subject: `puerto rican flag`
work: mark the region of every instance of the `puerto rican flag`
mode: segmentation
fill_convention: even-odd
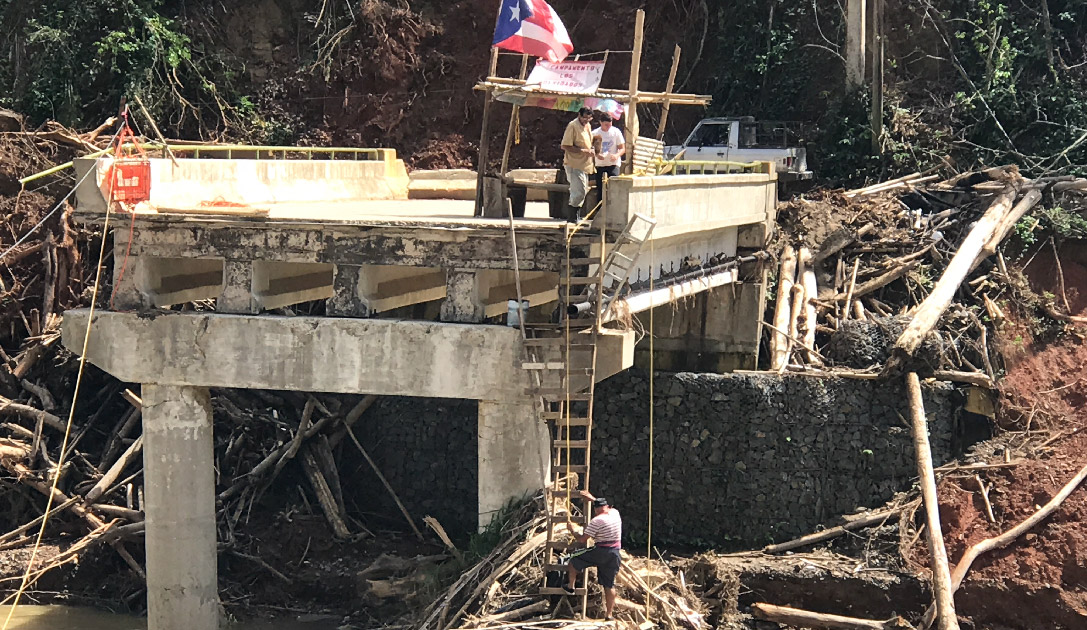
[[[503,0],[495,31],[493,45],[503,49],[520,52],[543,58],[551,62],[561,62],[574,48],[565,27],[554,9],[545,0]]]

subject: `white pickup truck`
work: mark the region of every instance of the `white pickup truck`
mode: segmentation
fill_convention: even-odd
[[[670,160],[683,152],[679,160],[748,162],[755,161],[774,161],[777,169],[781,181],[809,180],[813,176],[806,163],[806,149],[789,144],[795,140],[795,126],[782,123],[758,122],[752,117],[733,118],[709,118],[701,120],[683,144],[665,147],[665,157]]]

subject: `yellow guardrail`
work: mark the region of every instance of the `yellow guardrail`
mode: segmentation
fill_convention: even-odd
[[[395,149],[383,148],[328,147],[269,146],[262,145],[220,144],[213,145],[144,143],[139,146],[145,150],[156,151],[168,148],[176,156],[181,157],[185,154],[190,154],[193,159],[201,158],[201,154],[220,156],[225,153],[225,159],[285,159],[301,155],[309,160],[319,155],[327,155],[329,159],[337,159],[337,156],[349,155],[352,160],[373,161],[391,161],[396,159]],[[73,166],[74,162],[70,161],[38,173],[19,179],[19,183],[24,186],[28,183],[64,170]],[[81,158],[92,158],[104,155],[115,149],[111,147],[81,156]]]
[[[696,174],[712,174],[749,173],[768,172],[768,162],[755,161],[749,162],[696,160],[675,160],[673,161],[663,161],[661,174],[687,175]]]

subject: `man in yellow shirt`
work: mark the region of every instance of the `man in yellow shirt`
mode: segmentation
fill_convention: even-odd
[[[579,110],[577,119],[571,121],[566,127],[560,147],[564,152],[564,165],[570,188],[570,206],[574,208],[576,214],[580,216],[588,188],[588,175],[595,173],[593,144],[590,123],[593,117],[592,110],[583,107]]]

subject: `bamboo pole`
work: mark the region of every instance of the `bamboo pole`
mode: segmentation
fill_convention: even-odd
[[[643,10],[637,9],[636,16],[633,51],[630,69],[629,88],[626,117],[625,142],[630,158],[623,163],[623,174],[629,174],[633,172],[635,143],[639,133],[639,125],[637,111],[639,75],[643,43],[644,18],[645,14]]]
[[[911,372],[907,376],[907,392],[911,415],[911,425],[919,475],[926,516],[927,527],[926,532],[928,544],[935,602],[938,613],[938,630],[959,630],[954,604],[951,578],[939,515],[938,499],[928,434],[928,430],[919,379],[916,373]]]
[[[665,93],[670,94],[673,90],[681,53],[681,47],[676,43],[674,50],[673,58],[671,67],[666,85]],[[671,100],[666,98],[664,102],[661,116],[656,135],[656,140],[661,141],[665,133],[671,104]]]

